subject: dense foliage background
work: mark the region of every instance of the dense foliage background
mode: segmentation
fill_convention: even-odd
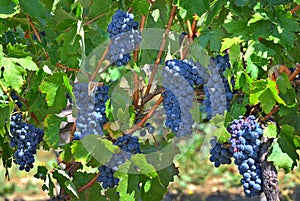
[[[42,188],[52,199],[100,200],[162,200],[171,185],[176,191],[178,199],[181,195],[180,190],[187,188],[189,193],[196,191],[191,183],[208,182],[212,187],[220,186],[240,187],[240,176],[233,165],[212,169],[212,164],[208,162],[209,154],[209,141],[213,135],[217,137],[219,143],[226,143],[230,135],[225,128],[234,120],[241,116],[254,115],[264,130],[264,142],[266,146],[267,164],[274,177],[284,184],[286,180],[294,180],[279,192],[289,197],[291,192],[287,191],[299,183],[297,172],[293,172],[292,176],[277,175],[277,170],[288,174],[298,166],[300,142],[299,83],[298,76],[300,69],[298,56],[300,52],[299,33],[299,1],[266,1],[222,0],[214,1],[125,0],[120,1],[108,0],[1,0],[0,5],[0,152],[3,167],[1,183],[9,179],[13,172],[23,175],[30,175],[43,183]],[[193,137],[177,138],[175,133],[164,125],[165,117],[161,95],[163,91],[162,83],[163,75],[161,71],[164,61],[172,59],[192,59],[209,69],[209,58],[219,55],[229,55],[230,63],[224,74],[234,95],[228,110],[209,119],[205,111],[203,101],[206,97],[202,85],[194,88],[193,106],[190,111],[195,121],[193,128]],[[97,86],[108,85],[110,100],[106,104],[106,114],[108,121],[103,127],[104,135],[89,135],[81,140],[73,140],[76,125],[74,121],[77,112],[76,105],[76,97],[73,92],[74,83],[89,83],[89,95]],[[106,57],[111,39],[107,29],[114,13],[119,9],[133,13],[143,37],[139,48],[131,54],[131,59],[128,64],[120,67],[112,65]],[[19,173],[14,165],[16,148],[9,145],[12,140],[10,126],[11,114],[22,112],[24,121],[44,130],[43,142],[38,146],[34,169],[29,173]],[[99,176],[98,167],[109,161],[113,155],[119,152],[120,148],[114,144],[125,132],[139,137],[142,152],[134,155],[120,166],[114,176],[121,180],[117,187],[106,189],[96,180]],[[146,136],[140,136],[140,128],[145,129],[144,124],[147,120],[155,127],[155,135],[148,130]],[[0,192],[4,195],[14,191],[15,185],[7,183]],[[216,178],[220,175],[226,179],[209,182],[209,178]],[[269,199],[267,190],[265,186],[264,191]],[[18,106],[17,102],[22,102],[22,107]]]

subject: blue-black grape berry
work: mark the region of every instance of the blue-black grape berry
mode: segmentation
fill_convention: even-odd
[[[24,170],[28,172],[29,172],[32,167],[33,169],[34,158],[34,154],[36,154],[36,150],[38,145],[43,139],[44,133],[42,129],[37,128],[33,125],[32,124],[28,124],[22,120],[22,114],[14,114],[11,116],[10,127],[10,145],[11,147],[15,147],[16,149],[15,154],[14,152],[15,163],[19,165],[19,170]]]
[[[222,144],[216,141],[216,138],[214,138],[210,140],[210,144],[212,148],[211,147],[210,154],[211,155],[209,159],[209,160],[214,163],[215,168],[216,167],[218,167],[222,164],[230,164],[231,162],[231,158],[233,155],[232,149],[229,147],[225,146],[225,144]]]
[[[134,21],[134,15],[128,12],[124,12],[118,9],[112,17],[112,21],[108,26],[107,30],[110,34],[111,44],[110,44],[108,53],[106,58],[110,60],[112,66],[113,65],[120,66],[125,65],[129,62],[130,58],[130,53],[136,49],[142,40],[141,32],[138,29],[138,22]]]
[[[74,84],[73,91],[76,98],[76,103],[79,109],[77,116],[76,123],[76,130],[73,140],[79,140],[84,138],[84,136],[91,134],[96,134],[103,135],[103,126],[108,120],[106,116],[106,103],[109,98],[108,92],[110,87],[104,85],[102,86],[97,86],[93,92],[89,96],[88,91],[88,83],[81,83],[79,84]]]
[[[114,145],[118,146],[121,150],[118,154],[114,154],[109,162],[99,167],[100,176],[98,178],[98,182],[101,182],[104,189],[108,188],[112,188],[117,185],[118,185],[119,179],[115,178],[113,176],[115,172],[121,164],[125,163],[126,160],[130,160],[131,156],[136,154],[141,153],[140,146],[138,139],[138,137],[129,135],[125,135],[120,137],[114,143]]]
[[[208,119],[218,114],[223,114],[227,107],[226,95],[223,83],[221,77],[211,59],[208,67],[211,73],[210,77],[209,77],[208,81],[204,87],[204,90],[206,97],[204,104],[207,106],[206,111],[207,111]]]
[[[176,60],[175,59],[166,61],[165,66],[162,73],[164,80],[163,86],[166,90],[162,95],[164,99],[163,102],[164,109],[166,110],[166,121],[165,125],[173,131],[174,131],[177,137],[181,137],[193,134],[192,133],[192,126],[194,121],[190,112],[189,111],[192,106],[192,101],[194,96],[193,89],[195,86],[202,85],[208,79],[209,75],[206,71],[206,69],[198,63],[194,63],[193,61],[181,60]]]
[[[226,70],[226,69],[230,68],[231,64],[230,66],[229,58],[228,54],[223,55],[225,56],[218,55],[214,58],[212,58],[221,77],[223,82],[226,94],[227,105],[227,109],[229,109],[230,105],[230,102],[233,98],[233,93],[230,88],[229,82],[228,82],[227,78],[225,78],[224,74]],[[231,85],[234,86],[234,81],[233,76],[231,80]]]
[[[246,118],[240,117],[240,119],[233,121],[231,125],[228,126],[227,130],[231,135],[230,142],[232,147],[233,155],[235,159],[234,163],[238,166],[239,172],[243,177],[241,181],[243,185],[245,194],[248,196],[254,196],[259,195],[262,191],[262,174],[259,162],[259,153],[262,143],[260,139],[263,135],[263,131],[260,126],[256,121],[254,116],[250,115],[250,116]]]

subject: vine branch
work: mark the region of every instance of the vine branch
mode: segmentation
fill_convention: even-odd
[[[42,41],[38,32],[36,28],[35,27],[35,26],[32,21],[31,17],[28,15],[27,14],[27,18],[31,27],[32,28],[35,35],[40,43],[42,43]]]
[[[149,80],[149,82],[146,89],[145,95],[149,94],[152,84],[154,80],[154,77],[157,71],[158,67],[158,65],[160,62],[161,57],[163,53],[164,48],[166,43],[166,39],[170,31],[170,29],[172,25],[172,23],[176,14],[177,6],[173,4],[169,19],[165,33],[164,33],[163,37],[158,54],[157,58],[156,59],[155,64],[152,70]]]
[[[143,119],[131,128],[126,131],[127,134],[133,133],[135,131],[141,128],[142,128],[142,126],[153,114],[158,107],[162,102],[163,101],[163,97],[161,96],[157,101],[153,107],[151,109],[144,117]]]
[[[100,173],[99,173],[93,177],[87,184],[83,186],[78,189],[77,190],[78,194],[79,193],[91,187],[97,180],[100,175]],[[69,194],[67,197],[67,200],[71,199],[71,197]]]
[[[294,7],[291,11],[292,15],[293,14],[300,9],[300,5],[298,5]]]
[[[142,17],[140,24],[140,31],[141,33],[144,29],[146,18],[145,14],[144,16],[143,14]],[[138,46],[134,52],[134,61],[137,62],[138,58],[138,51],[140,46]]]
[[[139,80],[138,76],[136,72],[133,72],[134,80],[134,85],[133,100],[133,105],[136,110],[138,108],[139,98]]]
[[[93,81],[96,76],[96,75],[98,72],[101,66],[101,65],[103,62],[104,61],[109,49],[109,45],[108,45],[105,50],[103,54],[102,55],[101,59],[100,59],[94,72],[90,78],[89,80],[90,82]],[[101,73],[104,72],[102,69]],[[104,67],[105,71],[108,67],[105,69]]]
[[[267,157],[269,149],[272,144],[272,139],[268,139],[264,137],[263,136],[262,142],[263,140],[262,148],[261,146],[260,153],[260,164],[262,173],[263,191],[268,201],[280,201],[279,194],[279,189],[277,171],[273,164],[267,161]]]

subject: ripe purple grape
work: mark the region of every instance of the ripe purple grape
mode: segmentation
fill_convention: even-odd
[[[42,129],[36,128],[34,125],[30,124],[25,123],[27,122],[22,121],[22,114],[16,113],[18,114],[14,114],[11,116],[10,129],[10,146],[13,147],[17,147],[15,152],[14,155],[15,163],[19,165],[19,170],[24,170],[28,172],[29,172],[32,167],[33,169],[34,158],[34,154],[36,154],[36,150],[38,145],[41,141],[43,141],[44,132]]]
[[[111,44],[110,44],[108,53],[106,57],[110,61],[112,65],[120,66],[125,65],[129,62],[130,58],[130,52],[134,51],[142,40],[141,32],[138,29],[138,22],[134,22],[134,16],[132,13],[124,12],[118,9],[112,17],[112,21],[108,26],[107,30],[110,34]]]

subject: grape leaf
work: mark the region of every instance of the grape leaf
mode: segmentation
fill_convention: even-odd
[[[148,11],[150,6],[148,2],[146,1],[134,0],[131,5],[130,7],[132,7],[134,9],[135,13],[145,15],[149,14],[148,13]]]
[[[48,171],[46,167],[44,166],[38,166],[37,173],[33,176],[36,178],[41,179],[45,181],[46,180]]]
[[[277,136],[277,131],[276,126],[275,124],[271,124],[267,126],[264,130],[263,136],[269,138],[276,138]]]
[[[267,89],[268,90],[266,90],[259,96],[259,100],[262,102],[260,103],[263,111],[267,113],[269,113],[272,109],[275,106],[276,102],[272,97],[272,95],[271,91]]]
[[[207,16],[206,22],[206,26],[209,26],[215,17],[218,16],[218,15],[222,8],[226,3],[226,1],[224,0],[218,0],[220,1],[216,1],[210,8]]]
[[[283,73],[284,74],[280,74],[282,75],[278,77],[276,81],[279,91],[285,94],[287,90],[287,89],[291,89],[292,87],[291,82],[290,82],[288,77],[287,74]]]
[[[272,149],[271,153],[268,157],[268,161],[273,161],[274,165],[285,170],[286,173],[290,172],[296,165],[297,167],[297,160],[299,160],[299,156],[296,151],[296,148],[293,142],[294,136],[294,128],[290,126],[286,125],[283,125],[282,127],[279,135],[279,139],[272,144]]]
[[[110,160],[112,156],[113,153],[118,153],[119,150],[118,147],[113,145],[111,141],[105,139],[101,139],[99,135],[95,135],[91,134],[92,135],[87,135],[83,140],[79,141],[75,141],[71,147],[72,153],[76,161],[81,162],[84,164],[88,163],[91,159],[91,156],[102,164],[104,164]]]
[[[72,88],[70,84],[69,83],[68,77],[63,73],[62,72],[58,72],[48,77],[41,83],[39,88],[41,92],[46,94],[46,101],[48,105],[48,106],[58,108],[63,108],[67,105],[66,93],[68,93],[72,94]]]
[[[0,18],[7,18],[11,17],[20,12],[19,8],[18,7],[14,1],[8,0],[1,0],[0,3]]]
[[[77,191],[76,187],[72,181],[68,180],[67,179],[64,183],[65,187],[67,190],[69,192],[74,196],[77,198],[79,198],[79,195]]]
[[[88,151],[84,145],[83,147],[82,141],[78,141],[78,139],[76,142],[75,140],[71,146],[71,153],[72,153],[75,160],[75,161],[80,162],[83,164],[84,164],[88,163],[91,159],[91,155]]]
[[[223,38],[222,41],[221,51],[220,49],[221,53],[222,52],[227,49],[232,47],[233,45],[237,45],[243,42],[240,37],[234,37],[232,38]]]
[[[182,0],[184,1],[180,1],[180,5],[178,6],[185,8],[186,12],[187,10],[187,14],[186,18],[188,19],[192,18],[194,14],[198,14],[196,15],[200,16],[204,13],[209,9],[209,0],[200,0],[202,1],[194,0]]]
[[[0,44],[0,66],[4,66],[3,78],[4,76],[4,86],[8,86],[7,87],[11,86],[14,90],[18,92],[18,93],[21,92],[21,87],[24,83],[26,74],[26,69],[28,70],[37,71],[38,69],[37,65],[33,62],[31,57],[19,58],[15,58],[5,57],[3,52],[2,51],[2,47]]]
[[[58,145],[60,141],[60,136],[59,138],[60,132],[59,134],[60,128],[60,126],[61,122],[66,121],[66,118],[62,118],[51,114],[46,116],[44,123],[45,121],[44,134],[44,139],[48,144],[51,147],[55,149]]]
[[[48,191],[48,195],[51,197],[55,196],[54,195],[54,192],[55,186],[52,180],[51,179],[50,174],[47,174],[47,178],[45,183],[42,187],[42,190],[45,191],[47,190]]]
[[[9,122],[11,122],[6,120],[9,120],[10,115],[15,105],[15,104],[11,102],[8,104],[0,104],[0,112],[1,116],[0,117],[0,137],[1,135],[3,138],[6,133],[5,129],[5,125],[6,125],[8,129],[9,127]]]
[[[36,0],[29,0],[31,1],[25,0],[19,0],[19,1],[21,8],[24,12],[28,14],[32,17],[38,18],[39,17],[44,17],[45,15],[45,11],[44,7],[41,2],[42,1]]]
[[[253,63],[250,56],[249,58],[248,56],[247,61],[247,67],[246,71],[247,73],[251,73],[251,77],[255,80],[257,79],[258,75],[258,66]]]

